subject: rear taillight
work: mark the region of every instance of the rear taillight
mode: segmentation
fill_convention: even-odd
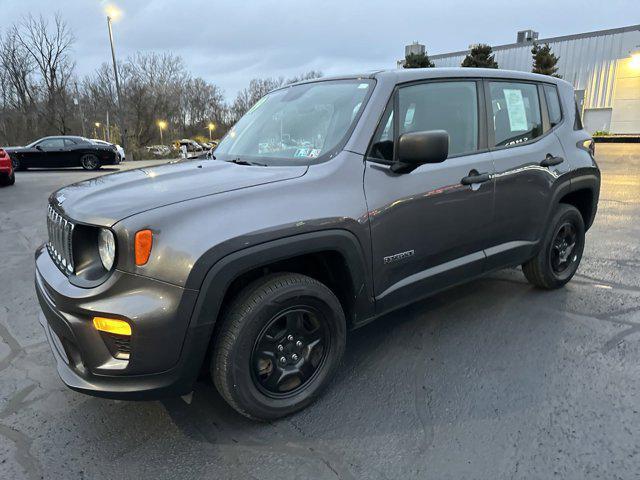
[[[584,148],[589,152],[592,157],[595,157],[595,141],[592,139],[588,140],[585,140],[583,143]]]
[[[0,165],[3,169],[10,168],[11,168],[11,160],[7,152],[2,149],[0,149]]]
[[[595,141],[592,139],[582,141],[578,142],[577,146],[582,149],[588,152],[592,158],[595,158]]]

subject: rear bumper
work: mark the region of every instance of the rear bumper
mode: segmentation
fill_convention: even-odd
[[[51,260],[46,250],[40,248],[36,253],[36,268],[35,287],[42,311],[40,319],[55,359],[58,373],[63,382],[72,389],[90,395],[117,399],[144,400],[176,396],[190,392],[200,370],[211,337],[211,329],[206,326],[190,327],[190,320],[197,293],[142,277],[116,272],[111,276],[116,278],[95,289],[82,289],[72,286]],[[98,313],[110,314],[131,319],[133,333],[131,337],[131,354],[129,360],[119,360],[112,355],[100,332],[92,327],[92,316]],[[159,310],[153,300],[169,298],[169,304],[162,303]],[[170,311],[169,316],[163,316],[160,312],[164,309]],[[103,309],[105,304],[110,307],[110,312]],[[179,303],[172,308],[171,302]]]

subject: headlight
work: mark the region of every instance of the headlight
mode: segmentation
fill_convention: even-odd
[[[99,233],[98,240],[98,246],[99,254],[102,264],[107,271],[111,270],[114,264],[116,247],[115,243],[115,239],[112,232],[108,229],[102,228]]]

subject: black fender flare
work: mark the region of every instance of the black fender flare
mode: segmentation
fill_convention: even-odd
[[[591,167],[577,170],[571,180],[571,192],[586,189],[592,191],[592,205],[590,218],[586,219],[585,224],[585,230],[588,230],[593,224],[597,210],[599,199],[601,179],[601,175],[599,169]]]
[[[592,225],[595,215],[599,194],[600,177],[598,169],[589,168],[587,169],[580,169],[563,175],[555,185],[552,193],[551,200],[548,205],[548,210],[546,214],[546,219],[545,226],[549,224],[557,206],[566,195],[579,190],[588,189],[592,191],[594,205],[593,205],[591,218],[584,222],[587,229]],[[543,231],[540,239],[545,235]]]
[[[347,230],[333,229],[301,234],[277,239],[235,251],[213,262],[207,261],[207,253],[197,262],[193,270],[202,272],[204,263],[210,265],[201,283],[198,297],[190,324],[190,328],[198,328],[208,325],[212,329],[218,317],[225,294],[233,281],[240,275],[256,268],[301,255],[326,251],[336,251],[346,260],[351,276],[354,295],[354,314],[351,322],[358,323],[373,316],[375,308],[371,275],[363,248],[355,235]],[[198,279],[188,278],[193,282]]]

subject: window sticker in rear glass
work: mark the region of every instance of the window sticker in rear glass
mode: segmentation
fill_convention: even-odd
[[[528,131],[528,126],[524,101],[521,90],[517,89],[505,89],[503,90],[507,106],[509,116],[510,128],[511,132],[520,131]]]

